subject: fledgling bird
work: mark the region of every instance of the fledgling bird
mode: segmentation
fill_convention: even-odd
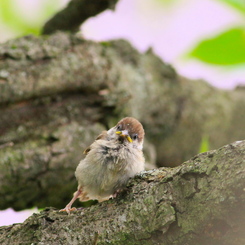
[[[144,162],[145,162],[142,150],[143,149],[144,131],[141,123],[133,117],[126,117],[119,121],[116,126],[113,127],[107,131],[103,131],[89,147],[83,152],[87,155],[79,164],[76,169],[75,173],[78,183],[78,188],[71,201],[67,204],[65,208],[59,211],[64,211],[69,212],[77,209],[71,207],[73,203],[78,197],[82,201],[86,201],[92,199],[96,199],[100,202],[107,200],[111,197],[115,196],[117,192],[124,188],[129,178],[144,170]]]

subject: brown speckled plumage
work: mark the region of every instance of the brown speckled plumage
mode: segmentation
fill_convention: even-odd
[[[74,201],[78,198],[82,201],[85,201],[91,199],[95,199],[102,201],[109,199],[111,197],[126,185],[128,179],[143,170],[144,170],[144,157],[142,151],[144,135],[144,130],[140,122],[134,118],[130,117],[126,117],[119,121],[117,125],[107,131],[103,131],[89,147],[83,152],[87,155],[79,164],[75,172],[75,175],[78,181],[78,189],[70,203],[63,209],[60,211],[65,211],[69,213],[72,209],[71,207]]]

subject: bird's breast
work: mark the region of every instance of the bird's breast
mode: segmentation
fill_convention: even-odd
[[[122,145],[119,145],[115,147],[111,147],[103,145],[102,144],[100,151],[98,151],[98,158],[102,165],[107,166],[111,169],[116,168],[124,168],[128,163],[131,157],[131,161],[133,160],[132,158],[134,155],[134,153],[130,151],[130,149]]]
[[[76,172],[76,176],[80,185],[81,185],[88,194],[91,199],[95,198],[96,199],[103,198],[112,195],[116,190],[121,188],[126,184],[128,179],[144,169],[144,160],[142,152],[134,148],[130,149],[122,145],[116,145],[97,144],[96,147],[93,147],[84,160],[81,161],[77,168]]]

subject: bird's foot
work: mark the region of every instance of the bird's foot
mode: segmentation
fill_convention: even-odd
[[[116,191],[112,196],[111,194],[110,198],[114,199],[115,198],[121,193],[126,190],[122,188],[117,190]]]
[[[59,210],[59,212],[67,212],[69,215],[71,211],[76,211],[77,210],[74,206],[73,208],[69,207],[65,207],[64,209]]]

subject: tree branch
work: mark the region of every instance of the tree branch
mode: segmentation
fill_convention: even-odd
[[[107,9],[114,9],[115,6],[118,0],[71,0],[67,6],[66,8],[59,12],[46,23],[43,28],[42,33],[43,34],[49,34],[54,33],[54,32],[59,30],[60,31],[77,32],[79,30],[79,26],[86,20],[90,17],[94,16],[98,14]]]
[[[133,116],[137,118],[143,123],[146,133],[146,141],[144,147],[148,162],[155,163],[156,152],[158,165],[177,165],[186,160],[197,153],[203,136],[209,136],[209,147],[213,149],[227,143],[238,139],[245,138],[244,126],[245,122],[245,101],[244,90],[224,91],[216,89],[201,81],[191,81],[177,75],[172,67],[164,63],[150,51],[141,55],[126,42],[121,40],[104,43],[96,43],[83,40],[75,36],[58,33],[49,37],[26,37],[10,41],[0,46],[0,166],[0,193],[1,197],[0,208],[12,207],[18,210],[34,206],[43,207],[47,204],[61,208],[67,202],[70,197],[67,193],[72,193],[76,187],[76,181],[74,177],[74,171],[82,156],[83,151],[103,129],[113,126],[120,119],[125,116]],[[67,190],[63,188],[65,182]],[[54,176],[63,176],[58,179]]]
[[[245,241],[244,229],[245,221],[245,212],[244,208],[245,200],[244,190],[245,182],[245,160],[245,141],[240,141],[223,147],[219,149],[198,155],[178,167],[172,169],[164,168],[143,173],[128,183],[128,191],[116,198],[73,213],[69,216],[64,213],[60,213],[53,209],[47,209],[39,214],[34,214],[23,223],[0,228],[0,244],[40,243],[93,244],[136,244],[186,244],[190,245],[199,244],[222,245],[226,244],[243,245]]]

